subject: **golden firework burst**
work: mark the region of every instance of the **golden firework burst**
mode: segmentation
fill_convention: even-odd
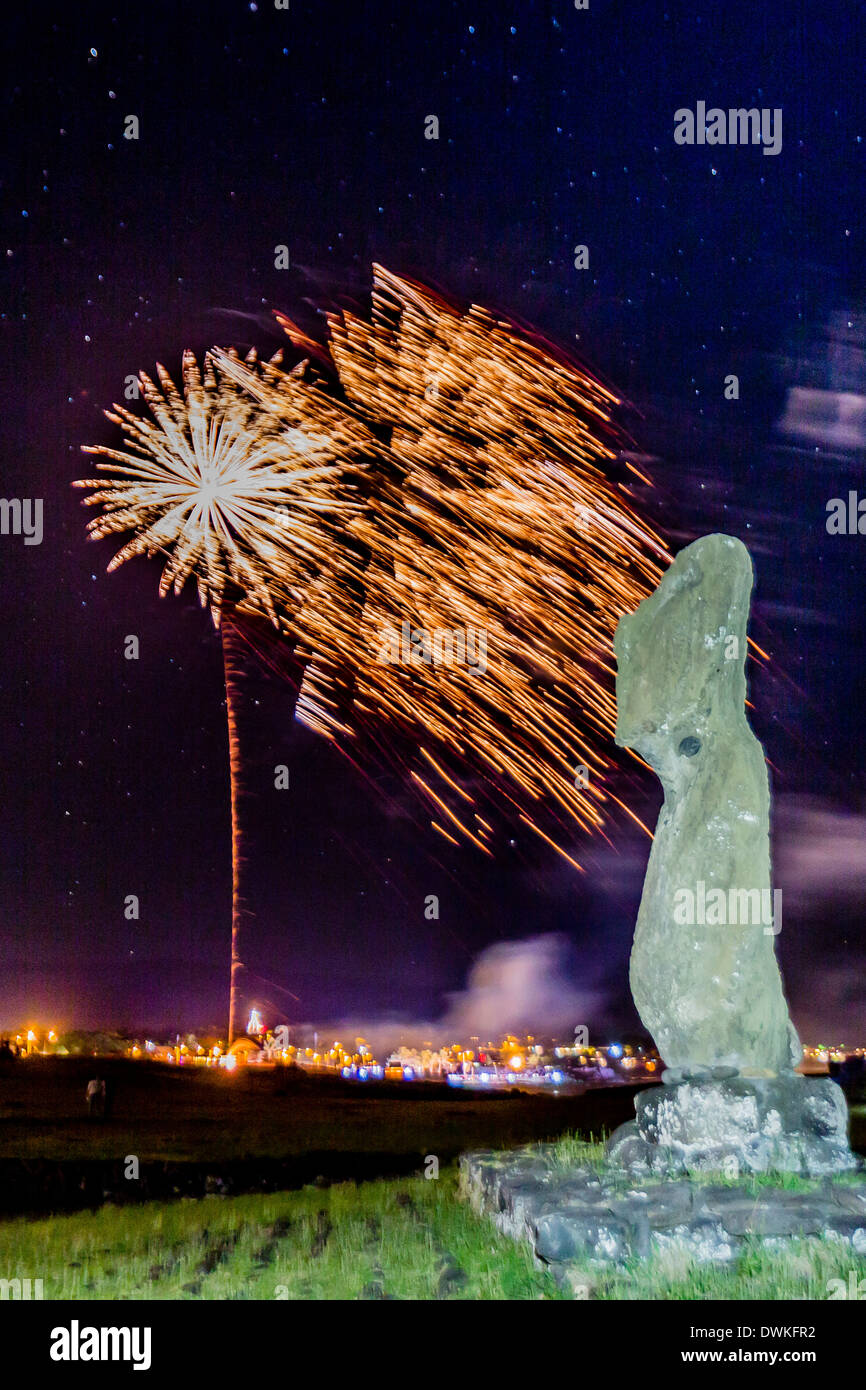
[[[625,441],[613,421],[619,398],[578,364],[477,305],[461,314],[425,288],[375,266],[372,322],[350,314],[330,318],[330,348],[346,395],[387,441],[388,469],[377,469],[368,505],[348,521],[361,555],[342,594],[331,582],[306,625],[321,657],[305,679],[296,711],[313,727],[343,735],[362,724],[405,734],[412,780],[431,805],[434,828],[448,839],[466,838],[488,853],[496,837],[491,821],[517,818],[575,862],[563,847],[576,828],[598,829],[611,798],[610,751],[615,721],[613,636],[618,620],[652,590],[670,553],[641,517],[631,485],[649,481],[618,457]],[[345,590],[363,593],[363,604],[345,603]],[[350,694],[350,717],[340,692]]]

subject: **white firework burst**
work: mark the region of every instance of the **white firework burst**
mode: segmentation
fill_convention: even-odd
[[[103,509],[86,527],[92,540],[130,531],[134,533],[109,563],[109,571],[138,554],[165,556],[159,593],[178,592],[194,578],[202,605],[209,605],[217,623],[229,589],[232,602],[277,617],[276,600],[289,605],[298,600],[305,580],[326,564],[339,515],[355,510],[352,484],[368,434],[360,423],[302,377],[303,364],[287,375],[277,367],[280,356],[261,364],[252,352],[243,363],[234,351],[205,355],[203,374],[190,350],[183,353],[182,395],[165,369],[157,365],[158,385],[143,372],[138,379],[151,419],[117,405],[105,415],[124,430],[124,447],[86,446],[83,451],[111,461],[96,465],[103,477],[76,481],[73,486],[94,490],[84,503]]]

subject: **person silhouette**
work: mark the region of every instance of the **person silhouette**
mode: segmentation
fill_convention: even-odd
[[[93,1078],[88,1082],[86,1090],[86,1100],[89,1118],[97,1117],[101,1114],[104,1097],[104,1082],[97,1078]]]

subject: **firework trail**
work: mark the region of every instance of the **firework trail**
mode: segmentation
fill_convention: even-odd
[[[649,482],[630,465],[617,464],[616,397],[586,371],[477,306],[460,314],[425,289],[375,266],[372,322],[350,314],[330,317],[330,350],[348,406],[370,423],[379,443],[363,506],[346,524],[359,545],[322,576],[300,613],[311,659],[297,700],[298,717],[357,756],[372,745],[404,760],[413,783],[430,805],[435,830],[453,843],[466,838],[487,853],[517,818],[575,863],[562,844],[602,824],[610,790],[610,753],[615,720],[613,636],[617,621],[653,589],[670,554],[633,508],[624,475]],[[484,639],[485,662],[440,659],[467,651]],[[255,390],[242,363],[225,364],[239,385]],[[286,631],[298,638],[297,622],[286,621]]]
[[[191,354],[185,354],[183,398],[160,367],[161,389],[140,378],[155,424],[118,407],[110,416],[126,433],[129,449],[95,448],[111,478],[83,482],[102,511],[88,528],[94,538],[133,529],[111,568],[137,553],[165,554],[161,593],[195,578],[201,600],[215,611],[264,613],[278,623],[303,671],[296,711],[305,724],[334,740],[363,769],[382,757],[397,762],[429,805],[435,830],[453,843],[468,839],[486,853],[520,820],[567,857],[577,832],[602,828],[612,792],[612,737],[615,724],[613,636],[618,620],[653,589],[670,554],[632,505],[628,477],[649,481],[618,457],[623,440],[613,420],[618,398],[584,369],[477,305],[462,314],[423,288],[376,266],[371,322],[352,314],[330,317],[329,350],[339,380],[311,379],[306,361],[288,375],[272,362],[212,349],[202,380]]]
[[[243,654],[260,614],[287,624],[324,568],[334,565],[340,552],[338,521],[350,515],[370,436],[361,424],[304,377],[305,363],[289,375],[279,370],[279,356],[261,365],[253,352],[243,365],[247,390],[241,390],[230,373],[240,363],[235,353],[222,354],[224,371],[208,353],[202,373],[192,352],[183,353],[182,395],[162,365],[157,368],[159,387],[143,372],[138,380],[152,419],[137,416],[120,406],[105,414],[123,430],[125,447],[89,446],[83,451],[109,460],[96,465],[103,476],[72,484],[91,491],[84,504],[102,508],[86,529],[92,539],[133,532],[108,566],[111,571],[135,555],[160,553],[165,558],[159,593],[180,592],[187,580],[195,580],[201,605],[208,605],[222,635],[231,794],[232,899],[229,1043],[239,1032],[242,904],[241,891],[242,838],[238,804],[242,769],[237,720]]]

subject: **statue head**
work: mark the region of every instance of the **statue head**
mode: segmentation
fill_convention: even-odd
[[[716,534],[702,537],[679,553],[653,593],[641,603],[636,614],[622,617],[613,644],[618,662],[616,742],[634,749],[651,764],[663,781],[677,780],[697,763],[704,742],[734,710],[744,717],[746,633],[753,574],[751,560],[745,546],[735,537]]]

